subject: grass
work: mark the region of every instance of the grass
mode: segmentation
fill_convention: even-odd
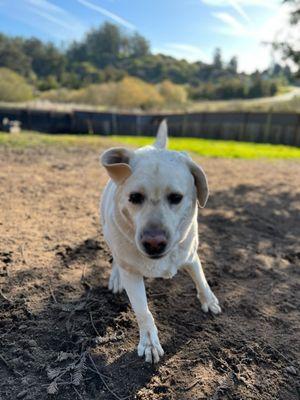
[[[273,159],[300,159],[300,148],[282,145],[261,144],[230,141],[187,138],[170,138],[169,143],[169,148],[173,150],[186,151],[202,156],[208,157],[231,158],[256,159],[262,158]],[[70,147],[87,146],[96,148],[100,150],[104,147],[122,145],[136,147],[144,146],[152,143],[154,139],[147,137],[121,136],[115,136],[105,137],[89,135],[60,135],[42,134],[34,132],[24,132],[17,134],[0,133],[0,146],[22,148],[53,145],[58,146]]]
[[[300,158],[300,148],[282,145],[262,144],[241,142],[231,141],[188,138],[170,138],[169,143],[169,148],[173,150],[186,151],[198,154],[198,155],[208,157],[232,158],[255,159],[263,158],[274,159],[283,159]],[[113,136],[112,139],[119,143],[121,142],[128,145],[136,147],[144,146],[153,143],[153,138],[144,137],[120,136]]]

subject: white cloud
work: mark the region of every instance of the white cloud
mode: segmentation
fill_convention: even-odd
[[[250,22],[250,19],[248,15],[237,0],[228,0],[228,2],[237,13],[241,16],[248,22]]]
[[[98,5],[91,2],[87,0],[77,0],[78,2],[86,7],[95,11],[111,19],[121,25],[129,29],[136,29],[136,27],[132,24],[123,18]]]
[[[280,4],[281,0],[234,0],[233,2],[230,0],[202,0],[203,3],[212,6],[225,7],[232,6],[235,8],[237,4],[240,7],[251,7],[255,6],[256,7],[269,8],[273,9],[276,8]],[[231,4],[235,2],[235,5]]]
[[[211,14],[216,18],[223,22],[227,28],[218,27],[215,30],[220,33],[236,36],[249,36],[250,32],[245,26],[238,21],[235,17],[228,13],[224,12],[215,12]]]
[[[25,0],[24,4],[26,5],[28,10],[44,20],[50,23],[50,26],[47,26],[42,23],[42,28],[44,31],[51,32],[51,36],[62,37],[62,38],[71,37],[69,38],[75,37],[84,32],[86,28],[79,20],[70,13],[55,4],[54,4],[47,0]],[[25,16],[19,15],[19,19],[21,19],[34,26],[34,22],[29,19],[26,21],[27,19]],[[53,27],[53,23],[56,27],[54,31]]]
[[[178,59],[185,59],[191,62],[200,61],[205,62],[209,62],[210,58],[200,47],[188,44],[182,43],[167,43],[162,46],[154,48],[153,51],[155,53],[161,53],[169,55],[174,57]]]

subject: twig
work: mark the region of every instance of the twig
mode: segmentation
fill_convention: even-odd
[[[184,388],[184,391],[189,391],[190,390],[197,385],[200,381],[201,380],[196,380],[195,382],[188,386],[189,387]]]
[[[0,294],[2,298],[11,304],[12,304],[12,300],[10,300],[7,296],[6,298],[6,294],[5,296],[4,293],[3,294],[1,287],[0,289]]]
[[[27,263],[24,252],[24,244],[21,244],[20,248],[22,257],[23,264],[27,264]]]
[[[84,399],[74,385],[72,385],[73,388],[80,400],[84,400]]]
[[[51,283],[50,282],[49,289],[50,293],[53,300],[56,304],[58,303],[53,291]]]
[[[82,271],[82,273],[81,280],[85,281],[86,276],[85,278],[86,265],[84,265]]]
[[[219,362],[219,364],[227,366],[231,372],[234,372],[227,362],[224,360],[222,360],[218,358],[207,348],[206,349],[208,352],[213,358]],[[226,373],[227,371],[222,368],[220,368],[222,371]]]
[[[10,364],[9,366],[9,364],[4,357],[0,354],[0,358],[8,370],[12,372],[14,375],[18,375],[18,376],[22,377],[22,374],[17,371],[14,370]]]
[[[295,363],[287,358],[287,357],[278,350],[269,344],[266,344],[268,345],[264,347],[264,350],[268,347],[272,349],[272,350],[276,352],[282,357],[289,363],[293,365],[295,365]]]
[[[90,318],[91,323],[94,330],[98,337],[102,337],[101,336],[96,327],[93,320],[92,314],[93,313],[89,312]]]
[[[92,364],[95,369],[95,371],[100,378],[107,390],[118,400],[125,400],[125,398],[123,398],[119,397],[116,393],[111,390],[107,384],[103,376],[99,371],[93,359],[89,353],[88,355],[90,360]]]
[[[88,367],[86,368],[91,371],[92,371],[92,372],[97,374],[97,372],[94,368]],[[110,377],[102,373],[102,376],[105,378],[110,379]]]

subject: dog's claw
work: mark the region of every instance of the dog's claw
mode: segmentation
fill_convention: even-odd
[[[206,313],[210,311],[214,314],[220,314],[221,312],[221,306],[220,308],[219,302],[217,298],[211,290],[207,295],[206,297],[206,301],[202,302],[201,306],[202,310]]]
[[[158,337],[156,333],[147,332],[143,334],[142,333],[138,347],[138,355],[142,358],[145,354],[145,361],[149,363],[157,363],[159,360],[164,354],[164,352],[160,344]]]

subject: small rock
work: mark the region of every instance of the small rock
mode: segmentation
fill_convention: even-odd
[[[295,375],[297,375],[297,371],[296,371],[295,367],[291,366],[289,366],[285,368],[285,371],[290,374]]]
[[[20,392],[17,394],[17,399],[21,399],[25,397],[27,395],[28,391],[26,390],[24,390]]]
[[[27,342],[30,347],[37,347],[37,342],[35,340],[31,339],[32,340],[28,340],[28,342]]]

